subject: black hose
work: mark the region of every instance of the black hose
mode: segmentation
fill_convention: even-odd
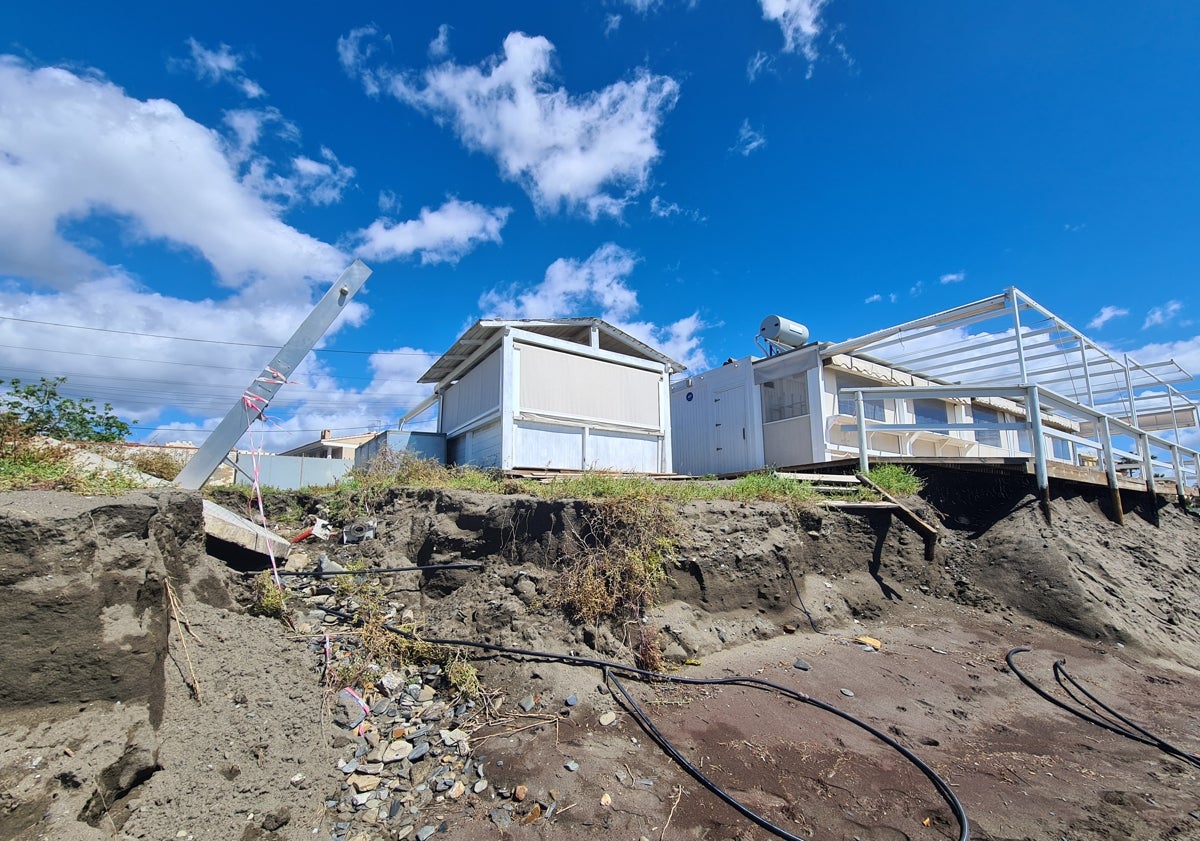
[[[523,649],[469,640],[447,639],[423,637],[385,623],[384,628],[395,634],[435,645],[465,647],[511,656],[552,661],[600,669],[606,678],[613,681],[633,709],[639,723],[664,751],[690,775],[729,805],[762,828],[786,841],[804,841],[749,809],[718,786],[687,760],[656,728],[615,676],[617,672],[646,680],[695,686],[736,685],[773,692],[828,712],[861,728],[901,754],[930,780],[949,807],[960,829],[957,841],[969,841],[969,822],[964,808],[950,786],[926,763],[894,739],[861,719],[800,692],[763,679],[747,677],[719,678],[692,678],[665,674],[596,658]],[[324,611],[349,622],[355,621],[353,616],[325,607]]]
[[[1073,693],[1062,683],[1067,681],[1090,700],[1110,715],[1122,722],[1125,726],[1114,725],[1084,709],[1078,709],[1056,698],[1037,685],[1016,666],[1014,661],[1015,655],[1030,652],[1030,648],[1019,647],[1011,649],[1006,656],[1006,662],[1015,675],[1027,686],[1048,702],[1085,721],[1115,734],[1157,749],[1200,768],[1200,756],[1186,752],[1156,736],[1133,722],[1096,698],[1065,671],[1065,659],[1058,660],[1054,665],[1054,673],[1059,683],[1069,695]],[[1083,706],[1074,696],[1076,702]]]
[[[812,630],[816,633],[822,635],[830,635],[818,628],[811,614],[805,604],[789,562],[785,558],[784,565],[787,571],[800,608],[806,617]]]
[[[307,576],[315,578],[321,578],[340,575],[362,575],[422,571],[420,572],[447,570],[484,569],[484,563],[449,563],[441,564],[388,568],[375,568],[356,570],[338,570],[334,571],[317,569],[309,570],[278,570],[277,575],[282,576]],[[247,576],[256,575],[260,572],[246,571],[241,574]]]

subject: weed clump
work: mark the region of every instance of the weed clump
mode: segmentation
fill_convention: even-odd
[[[909,467],[895,464],[881,464],[872,468],[867,475],[870,480],[887,493],[896,496],[910,496],[918,494],[925,486],[924,480],[917,476]]]
[[[78,449],[34,434],[31,426],[22,422],[11,413],[0,413],[0,492],[23,490],[52,490],[94,495],[125,493],[141,486],[134,476],[126,471],[82,467],[76,460]]]
[[[186,462],[185,458],[165,450],[135,450],[128,458],[134,468],[141,472],[164,480],[173,481],[181,471]]]
[[[248,610],[252,615],[263,616],[282,620],[286,616],[287,602],[284,591],[276,582],[270,570],[264,570],[254,580],[252,590],[252,600]]]
[[[581,531],[575,535],[575,546],[561,572],[553,581],[544,605],[562,609],[571,621],[594,624],[606,621],[627,630],[632,625],[637,637],[631,642],[640,665],[651,670],[661,669],[662,661],[656,633],[641,620],[656,602],[659,588],[666,580],[668,566],[674,561],[679,535],[678,518],[674,508],[666,500],[624,497],[591,499]]]
[[[336,522],[344,523],[373,514],[388,500],[397,488],[409,487],[454,489],[492,493],[504,492],[504,481],[501,473],[467,466],[448,467],[435,459],[423,458],[413,453],[386,449],[364,466],[352,468],[330,492],[326,500],[331,519]]]
[[[421,638],[416,623],[393,624],[383,601],[383,593],[376,582],[353,584],[346,592],[355,605],[354,619],[360,644],[348,659],[332,667],[327,679],[330,688],[337,690],[348,687],[366,688],[383,664],[388,668],[409,668],[435,664],[443,668],[450,686],[466,698],[475,699],[483,693],[477,670],[458,648],[431,643]],[[353,576],[342,576],[348,581]]]

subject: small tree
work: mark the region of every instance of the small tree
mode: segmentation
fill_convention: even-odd
[[[8,391],[0,396],[0,412],[6,425],[20,425],[27,434],[48,436],[62,440],[115,442],[124,440],[130,433],[131,426],[113,414],[111,405],[106,402],[100,410],[90,398],[75,399],[61,396],[57,389],[67,381],[63,376],[49,380],[43,377],[38,384],[23,384],[16,377],[8,383]]]

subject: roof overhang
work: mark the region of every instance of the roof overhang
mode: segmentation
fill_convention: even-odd
[[[685,370],[685,366],[599,318],[562,318],[558,319],[486,319],[478,321],[464,332],[452,346],[418,379],[420,383],[442,383],[485,346],[490,345],[507,329],[517,329],[555,339],[662,364],[671,375]]]

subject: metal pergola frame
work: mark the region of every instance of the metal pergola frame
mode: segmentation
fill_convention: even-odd
[[[1194,382],[1193,376],[1173,360],[1146,364],[1109,351],[1013,286],[1001,294],[821,348],[823,357],[846,354],[878,362],[890,368],[930,380],[954,385],[1041,386],[1067,398],[1073,404],[1098,410],[1134,438],[1141,432],[1140,419],[1154,414],[1169,416],[1171,433],[1178,444],[1180,429],[1200,425],[1200,405],[1192,398],[1195,392],[1183,393],[1175,385]],[[989,322],[997,322],[1000,329],[978,330]]]

